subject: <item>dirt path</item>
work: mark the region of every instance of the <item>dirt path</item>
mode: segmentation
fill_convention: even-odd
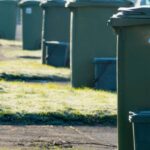
[[[98,126],[94,127],[82,126],[34,126],[11,126],[3,125],[1,126],[0,127],[0,149],[4,147],[9,149],[9,148],[13,149],[17,148],[30,150],[34,148],[44,149],[51,149],[55,146],[58,146],[63,148],[64,149],[75,148],[83,150],[115,150],[117,141],[116,134],[116,128],[106,127],[102,127]]]

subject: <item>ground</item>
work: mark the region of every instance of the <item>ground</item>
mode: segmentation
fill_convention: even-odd
[[[116,126],[111,124],[110,125],[106,124],[100,125],[101,124],[90,125],[86,123],[81,125],[73,124],[63,124],[53,125],[47,124],[49,125],[37,123],[31,121],[30,125],[28,124],[17,124],[12,121],[8,122],[0,122],[0,150],[47,150],[51,149],[78,150],[115,150],[117,147],[117,139]],[[4,50],[21,50],[20,44],[18,47],[18,43],[14,44],[9,44],[0,45],[0,58],[1,62],[6,62],[6,64],[8,60],[12,60],[17,58],[14,58],[13,54],[9,57],[5,55],[6,51]],[[72,89],[69,90],[74,93],[77,97],[80,92]],[[7,86],[7,81],[1,81],[0,85],[5,82],[4,88],[9,89]],[[1,71],[5,71],[7,74],[7,69],[11,70],[11,68],[7,68],[1,67]],[[9,106],[11,105],[10,99],[13,98],[9,95],[6,100],[10,103]],[[1,95],[5,94],[5,90],[4,93],[1,88],[0,91]],[[112,109],[112,113],[116,112],[116,107]],[[15,108],[21,112],[26,110],[19,109]],[[67,74],[63,74],[65,78],[69,74],[65,73]],[[12,89],[11,85],[8,80],[8,84]],[[21,87],[22,86],[27,83],[21,83]],[[107,108],[115,107],[112,105]],[[24,91],[27,90],[23,86]],[[115,97],[113,93],[111,96]],[[2,102],[0,106],[4,104]],[[94,104],[93,107],[97,107]],[[22,70],[23,72],[27,70]],[[16,89],[14,85],[12,86]],[[91,90],[87,89],[89,92]],[[84,105],[86,103],[86,102],[82,104]],[[82,111],[78,113],[83,113]],[[19,106],[20,100],[18,104]],[[0,113],[2,113],[1,111],[0,109]],[[62,88],[61,91],[62,93]]]
[[[116,149],[116,128],[108,127],[94,126],[96,127],[82,126],[35,126],[37,125],[29,126],[8,126],[4,125],[0,127],[0,145],[1,149],[5,148],[7,150],[11,149],[12,150],[20,150],[24,149],[29,150],[34,150],[38,149],[39,150],[59,149],[70,150],[68,149],[77,150],[112,150]]]

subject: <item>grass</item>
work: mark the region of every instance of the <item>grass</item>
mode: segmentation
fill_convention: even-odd
[[[1,123],[20,124],[55,124],[59,125],[66,124],[85,124],[89,125],[100,124],[104,124],[115,125],[116,121],[116,93],[114,93],[87,88],[75,89],[71,87],[69,82],[70,78],[70,69],[66,68],[57,68],[50,66],[42,65],[40,59],[41,51],[28,51],[16,50],[14,44],[12,49],[12,44],[4,42],[6,41],[1,41],[6,43],[3,45],[9,45],[5,50],[5,46],[2,52],[7,59],[0,62],[0,119]]]

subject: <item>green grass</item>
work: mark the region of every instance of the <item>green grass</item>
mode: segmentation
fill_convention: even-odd
[[[10,48],[2,52],[4,53],[6,58],[11,56],[11,58],[0,62],[0,120],[2,123],[33,124],[86,124],[90,125],[99,124],[109,124],[114,125],[116,122],[116,93],[114,93],[87,88],[75,89],[71,87],[69,82],[70,76],[70,69],[66,68],[57,68],[50,66],[42,65],[40,59],[41,51],[32,51],[12,50],[12,52]]]

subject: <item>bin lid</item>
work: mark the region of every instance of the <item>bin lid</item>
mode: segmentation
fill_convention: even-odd
[[[94,62],[95,64],[104,63],[116,63],[116,58],[113,58],[110,57],[106,58],[94,58]]]
[[[40,7],[49,7],[53,6],[62,7],[63,6],[64,7],[66,3],[67,0],[43,0],[40,5],[42,6]]]
[[[35,5],[39,5],[42,0],[21,0],[19,3],[20,8],[21,7]]]
[[[129,122],[134,123],[148,123],[149,122],[150,124],[150,109],[149,111],[145,111],[135,112],[129,112]]]
[[[112,27],[129,26],[139,25],[146,24],[150,24],[150,6],[141,6],[137,7],[133,7],[125,8],[120,8],[118,9],[118,13],[113,15],[108,22]]]
[[[74,7],[86,7],[90,6],[99,7],[101,6],[114,7],[132,6],[133,4],[132,0],[68,0],[66,4],[66,7],[71,7],[69,8]]]

